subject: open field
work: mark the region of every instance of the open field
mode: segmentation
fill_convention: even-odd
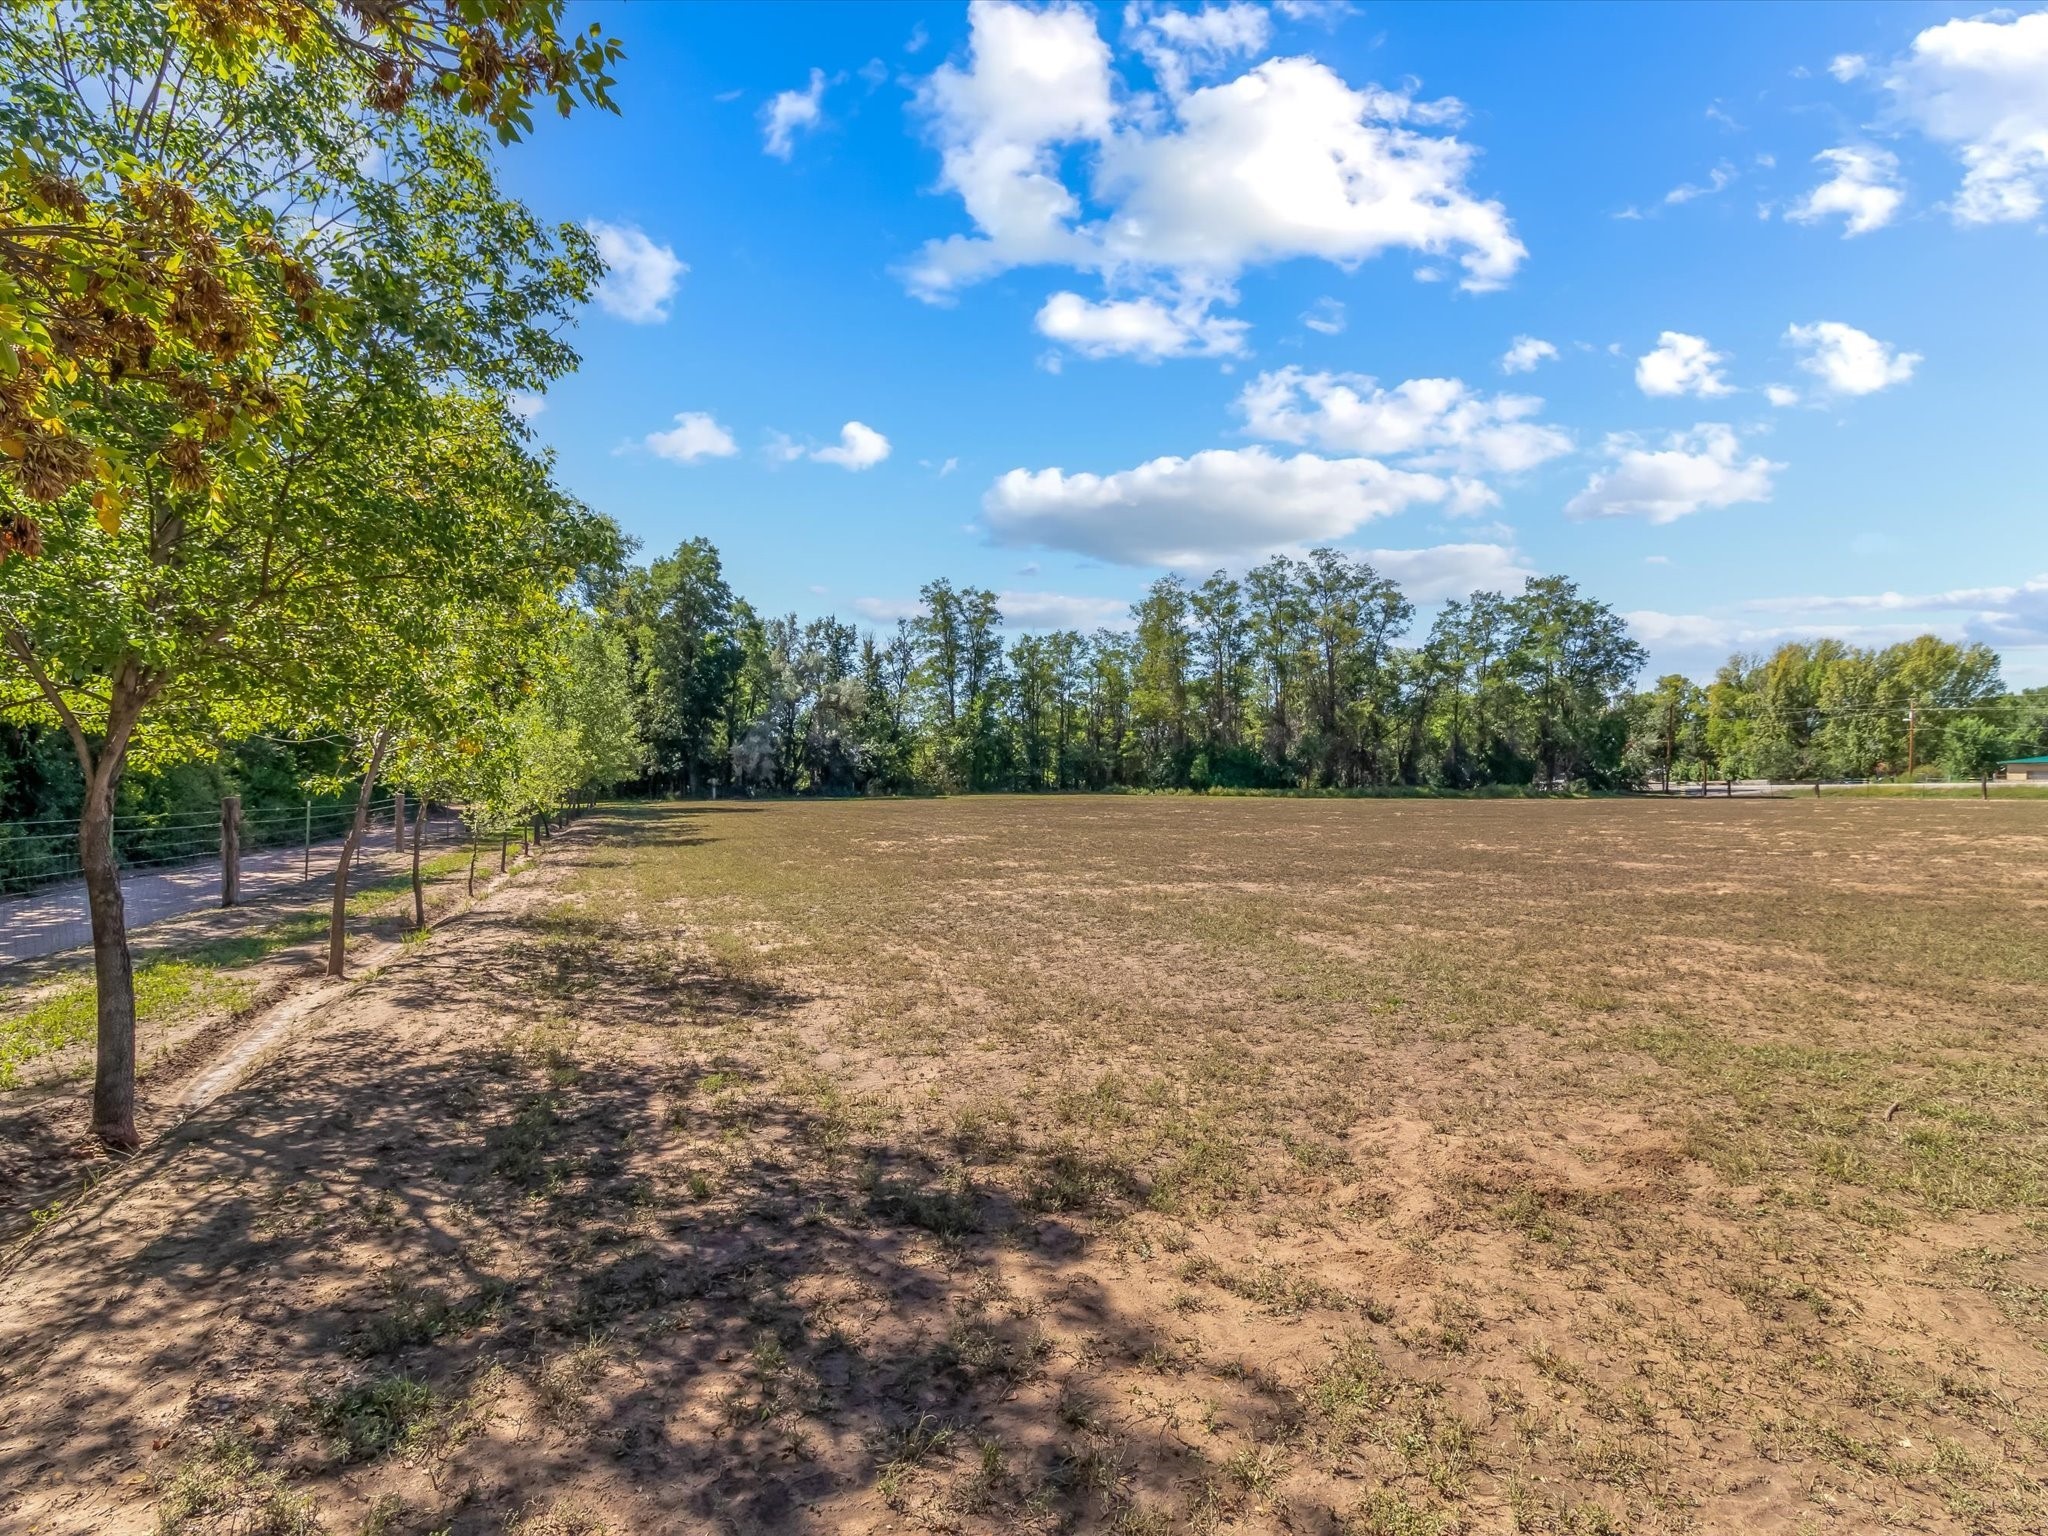
[[[1477,802],[1073,798],[635,807],[591,815],[542,862],[298,1034],[253,1078],[53,1223],[0,1277],[0,1530],[41,1533],[1280,1530],[1407,1536],[1459,1532],[2039,1532],[2048,1515],[2048,821],[2026,801],[1820,800]]]

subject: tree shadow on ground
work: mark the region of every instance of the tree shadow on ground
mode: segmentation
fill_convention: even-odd
[[[380,979],[257,1077],[175,1134],[17,1264],[3,1286],[0,1518],[82,1531],[155,1478],[167,1532],[239,1530],[302,1497],[337,1531],[374,1515],[382,1532],[490,1533],[557,1498],[582,1503],[620,1530],[832,1530],[852,1512],[920,1511],[955,1527],[1005,1530],[1115,1524],[1140,1505],[1249,1495],[1200,1449],[1161,1428],[1124,1423],[1088,1390],[1084,1361],[1157,1355],[1157,1330],[1111,1306],[1092,1271],[1086,1212],[1051,1220],[994,1195],[940,1149],[895,1143],[866,1125],[830,1092],[782,1078],[732,1043],[735,1023],[772,1024],[805,1000],[772,981],[617,947],[575,914],[488,912]],[[1137,1190],[1130,1174],[1098,1171],[1089,1188]],[[1172,1479],[1134,1471],[1137,1440]]]

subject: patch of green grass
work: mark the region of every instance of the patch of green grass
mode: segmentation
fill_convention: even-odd
[[[88,978],[48,993],[20,1012],[0,1019],[0,1089],[18,1086],[21,1068],[41,1057],[91,1042],[97,1029],[96,985]],[[230,1011],[245,1005],[252,991],[248,984],[191,959],[166,957],[143,961],[134,971],[138,1022],[161,1024],[215,1009]]]
[[[261,1466],[249,1442],[223,1432],[185,1458],[160,1496],[157,1525],[159,1536],[209,1536],[213,1532],[231,1531],[250,1536],[315,1536],[322,1530],[311,1497],[291,1491],[278,1473]]]
[[[330,921],[325,910],[299,913],[246,933],[170,948],[137,961],[135,969],[137,1020],[143,1026],[172,1023],[210,1012],[232,1012],[248,1004],[253,986],[232,974],[272,955],[325,935]],[[0,1091],[20,1086],[22,1069],[41,1058],[90,1043],[96,1032],[96,983],[88,974],[19,1005],[15,994],[0,994]],[[410,893],[409,873],[365,883],[353,889],[346,905],[350,917],[363,920],[384,912]],[[467,868],[468,854],[444,854],[422,862],[422,880],[427,882]]]
[[[375,1378],[314,1402],[314,1423],[331,1439],[343,1461],[369,1461],[395,1451],[412,1450],[436,1420],[439,1404],[435,1392],[424,1383],[403,1374]]]

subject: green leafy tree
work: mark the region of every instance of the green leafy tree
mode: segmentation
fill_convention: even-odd
[[[548,600],[568,574],[616,544],[609,527],[561,498],[502,405],[503,390],[540,386],[575,363],[558,330],[589,292],[598,264],[580,231],[548,231],[497,192],[481,137],[432,91],[366,116],[338,77],[280,67],[225,72],[155,7],[107,3],[28,14],[10,7],[0,38],[8,132],[46,131],[89,177],[144,178],[190,187],[210,218],[263,234],[290,226],[295,260],[320,274],[317,294],[283,277],[256,283],[195,331],[202,352],[245,322],[262,333],[213,370],[174,346],[178,369],[202,368],[200,389],[113,358],[53,415],[48,400],[24,406],[113,468],[47,485],[0,477],[0,510],[36,535],[0,560],[0,641],[8,676],[71,742],[84,782],[79,841],[93,924],[99,1019],[93,1126],[110,1145],[133,1146],[133,984],[111,834],[116,793],[132,751],[147,763],[209,751],[221,736],[318,717],[366,740],[375,767],[408,703],[403,673],[445,652],[451,611]],[[192,307],[171,299],[164,324],[187,328]],[[150,103],[160,79],[183,80],[172,100]],[[154,357],[155,341],[137,331],[133,345]]]
[[[1978,781],[1984,797],[1988,799],[1989,781],[2012,752],[2010,739],[1990,720],[1978,715],[1965,715],[1951,720],[1944,732],[1942,758],[1944,768],[1952,779]]]

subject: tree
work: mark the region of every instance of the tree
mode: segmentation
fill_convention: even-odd
[[[391,121],[480,119],[507,142],[529,127],[532,100],[549,95],[565,114],[580,102],[611,108],[609,70],[621,51],[598,27],[564,36],[561,0],[383,0],[373,5],[341,0],[86,0],[66,7],[9,0],[0,9],[0,128],[8,153],[0,161],[0,464],[24,499],[0,507],[0,552],[35,553],[44,533],[36,508],[86,486],[110,529],[126,502],[146,492],[149,464],[195,489],[244,448],[244,434],[290,410],[291,382],[274,371],[289,362],[295,331],[331,320],[349,296],[332,263],[331,219],[348,218],[366,182],[364,154]],[[137,442],[136,407],[150,419]]]
[[[8,132],[62,142],[77,179],[130,185],[203,257],[231,224],[259,245],[293,229],[293,260],[319,277],[315,293],[280,263],[270,278],[178,257],[172,292],[152,297],[146,277],[107,276],[141,321],[88,365],[45,360],[79,384],[57,404],[15,386],[8,409],[38,412],[40,436],[1,433],[0,520],[16,531],[0,569],[0,639],[9,673],[70,740],[85,782],[79,841],[92,914],[99,1015],[93,1129],[110,1146],[133,1147],[133,988],[111,831],[114,796],[132,750],[157,761],[204,749],[223,735],[318,716],[376,743],[402,718],[403,673],[442,651],[454,607],[545,601],[575,569],[616,549],[610,526],[560,497],[503,406],[503,390],[540,386],[575,363],[557,330],[588,294],[598,263],[580,231],[548,231],[497,193],[481,139],[436,92],[408,96],[377,115],[355,111],[346,80],[253,51],[225,61],[158,7],[108,0],[75,8],[8,9],[0,38]],[[93,463],[37,479],[49,438],[88,447]],[[0,362],[33,365],[35,345],[14,338]],[[9,263],[27,239],[18,220],[0,230]]]
[[[2012,751],[2010,741],[1993,722],[1977,715],[1965,715],[1950,721],[1944,732],[1942,760],[1945,770],[1952,779],[1977,779],[1983,795],[1987,800],[1989,780]]]

